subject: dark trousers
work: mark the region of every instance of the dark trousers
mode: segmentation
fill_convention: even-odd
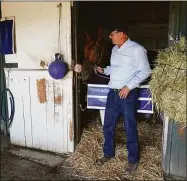
[[[123,116],[124,122],[124,126],[127,140],[128,158],[128,162],[131,163],[137,163],[139,159],[139,154],[138,135],[137,130],[136,117],[135,119],[137,109],[138,101],[138,94],[137,90],[132,90],[129,94],[126,99],[120,99],[119,95],[119,91],[111,89],[108,94],[108,96],[106,106],[104,124],[103,129],[105,141],[104,144],[103,153],[104,151],[104,156],[109,157],[114,157],[115,155],[114,140],[114,136],[116,124],[117,119],[120,114]]]

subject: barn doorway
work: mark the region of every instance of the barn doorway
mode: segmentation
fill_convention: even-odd
[[[169,13],[169,2],[147,2],[131,2],[75,2],[72,8],[73,12],[72,16],[74,23],[72,26],[72,33],[74,38],[73,43],[74,41],[73,52],[74,56],[73,58],[77,60],[81,63],[83,63],[84,59],[85,32],[90,32],[96,39],[96,33],[98,28],[101,28],[103,31],[103,36],[104,40],[108,42],[109,47],[112,48],[111,42],[108,37],[110,29],[116,27],[120,27],[128,23],[130,39],[139,43],[147,49],[148,53],[148,58],[153,58],[158,50],[168,47],[168,35]],[[85,127],[90,120],[94,119],[93,117],[99,115],[99,111],[93,110],[83,109],[86,107],[85,96],[85,86],[83,86],[77,74],[76,73],[75,80],[76,88],[74,98],[75,96],[75,138],[76,136],[75,144],[78,144],[80,140],[83,128]]]

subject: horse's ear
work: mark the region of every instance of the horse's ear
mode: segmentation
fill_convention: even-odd
[[[97,42],[101,42],[100,41],[103,37],[103,29],[102,28],[98,28],[97,31]]]
[[[87,41],[88,40],[91,38],[92,40],[93,37],[86,31],[85,30],[84,35]]]

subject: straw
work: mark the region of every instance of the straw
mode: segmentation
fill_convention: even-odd
[[[168,116],[170,120],[173,120],[181,124],[181,126],[186,126],[186,96],[187,92],[186,91],[187,81],[186,77],[187,69],[186,70],[187,60],[186,56],[187,54],[186,44],[186,40],[183,36],[179,41],[175,42],[172,46],[166,49],[160,51],[156,60],[157,65],[155,69],[153,69],[151,82],[149,83],[154,102],[158,110],[164,112]]]
[[[88,128],[84,129],[81,141],[76,150],[67,160],[81,176],[93,178],[93,177],[98,180],[120,180],[124,179],[124,170],[127,163],[127,156],[126,139],[123,127],[123,123],[121,119],[117,124],[115,137],[116,139],[116,153],[115,158],[106,163],[100,167],[95,164],[96,159],[102,156],[103,138],[103,133],[101,124],[97,121],[89,124]],[[148,180],[162,180],[161,161],[161,149],[162,137],[161,139],[162,131],[162,126],[159,124],[152,123],[145,121],[138,122],[138,127],[141,156],[140,162],[136,174],[129,179]]]

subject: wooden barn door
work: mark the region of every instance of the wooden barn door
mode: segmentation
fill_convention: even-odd
[[[79,73],[75,73],[74,71],[73,89],[74,95],[73,93],[74,99],[74,124],[75,146],[76,149],[76,146],[80,141],[82,133],[82,112],[80,107],[81,103],[81,82],[79,78]],[[71,11],[72,23],[72,59],[78,62],[79,57],[78,56],[78,13],[78,2],[72,2]]]

